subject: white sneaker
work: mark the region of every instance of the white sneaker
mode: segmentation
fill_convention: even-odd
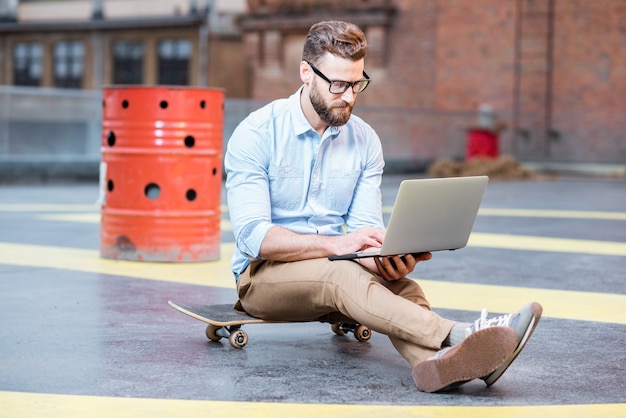
[[[447,347],[439,351],[430,359],[418,363],[412,370],[413,379],[418,389],[424,392],[435,392],[453,389],[466,382],[491,373],[502,365],[512,354],[517,344],[517,333],[510,327],[489,327],[491,328],[477,331],[468,336],[463,342],[452,347]]]
[[[472,326],[466,329],[466,335],[470,335],[473,333],[486,328],[503,326],[513,328],[516,332],[518,337],[516,347],[512,354],[506,360],[503,364],[499,366],[496,370],[482,378],[488,386],[493,385],[502,375],[519,354],[524,347],[537,325],[541,317],[542,311],[542,306],[536,302],[531,302],[526,305],[517,312],[487,319],[487,310],[483,308],[480,318],[476,320]]]

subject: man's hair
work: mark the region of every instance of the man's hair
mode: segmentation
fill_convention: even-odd
[[[367,42],[363,31],[357,26],[350,23],[339,21],[324,21],[315,24],[311,27],[305,40],[303,49],[302,60],[310,62],[315,65],[319,64],[319,60],[326,51],[336,56],[354,61],[364,58],[367,52]]]

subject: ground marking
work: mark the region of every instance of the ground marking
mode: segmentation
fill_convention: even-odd
[[[494,312],[509,312],[532,300],[538,301],[544,305],[544,316],[555,318],[626,324],[626,295],[616,294],[478,284],[418,279],[433,306],[438,308],[468,310],[480,310],[483,306]],[[235,282],[231,272],[229,262],[234,252],[234,243],[221,244],[221,257],[218,261],[194,263],[153,263],[103,259],[97,250],[91,250],[19,244],[0,243],[0,264],[61,269],[123,277],[129,277],[234,289]]]
[[[267,402],[239,402],[196,400],[158,399],[44,394],[0,391],[0,402],[4,415],[16,418],[29,417],[49,418],[75,416],[84,418],[113,417],[120,418],[185,416],[186,417],[205,416],[230,418],[235,417],[252,417],[258,418],[283,416],[304,417],[332,417],[377,418],[383,416],[406,417],[437,417],[441,418],[462,416],[467,418],[480,417],[506,418],[511,417],[612,417],[623,416],[626,404],[492,406],[440,406],[418,405],[365,405],[311,404]]]

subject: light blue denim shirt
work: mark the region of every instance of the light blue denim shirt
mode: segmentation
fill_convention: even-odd
[[[321,138],[305,118],[300,103],[301,88],[289,98],[277,100],[252,113],[238,125],[229,140],[225,157],[227,202],[236,243],[236,249],[231,266],[236,278],[248,265],[251,259],[258,259],[261,244],[267,232],[276,224],[298,233],[334,235],[352,231],[363,226],[384,227],[380,186],[384,163],[380,139],[372,128],[359,117],[352,115],[346,125],[339,127],[329,127]]]

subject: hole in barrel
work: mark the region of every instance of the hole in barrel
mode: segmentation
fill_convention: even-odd
[[[160,108],[165,109],[168,107],[168,102],[165,100],[161,100],[159,104]]]
[[[200,107],[203,109],[207,108],[206,107],[206,101],[204,100],[203,99],[200,103]]]
[[[122,103],[122,107],[125,109],[129,107],[129,103],[128,100],[123,100]]]
[[[193,136],[189,135],[185,137],[184,142],[186,147],[190,148],[194,147],[195,143],[195,139]]]
[[[195,190],[193,189],[189,189],[188,191],[187,189],[186,196],[187,200],[191,202],[193,201],[197,198],[197,194]]]
[[[109,179],[107,182],[107,189],[110,193],[111,192],[114,190],[114,184],[113,180]]]
[[[149,199],[153,200],[157,199],[160,195],[160,187],[155,183],[149,183],[145,188],[144,192],[146,197]]]
[[[217,168],[214,167],[212,171],[213,176],[215,176],[217,173]]]
[[[116,140],[116,136],[114,132],[110,130],[107,136],[107,144],[112,147],[113,146],[115,145]]]

